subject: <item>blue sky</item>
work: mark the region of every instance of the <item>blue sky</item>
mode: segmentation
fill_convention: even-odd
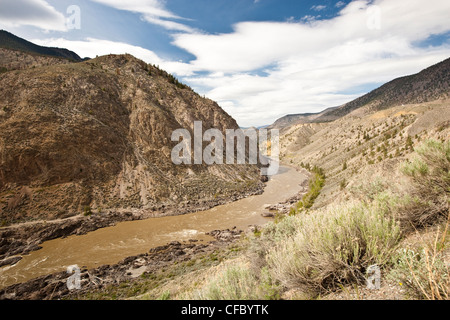
[[[41,45],[65,47],[76,52],[82,57],[116,53],[130,53],[150,63],[156,64],[170,72],[202,94],[216,101],[243,126],[259,126],[272,123],[278,118],[287,114],[320,111],[326,108],[343,104],[397,77],[417,72],[450,56],[450,1],[434,0],[344,0],[145,0],[0,0],[0,27]],[[80,18],[80,29],[73,29],[66,20],[70,17]],[[66,10],[73,5],[79,8],[79,15]]]

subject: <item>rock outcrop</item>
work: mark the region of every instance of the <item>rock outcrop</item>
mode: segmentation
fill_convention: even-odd
[[[262,189],[258,167],[249,165],[191,165],[174,165],[171,160],[171,150],[178,142],[171,142],[172,131],[185,127],[192,133],[194,121],[202,121],[204,130],[215,127],[225,133],[225,129],[238,129],[237,123],[213,101],[203,98],[169,74],[130,55],[110,55],[83,62],[51,65],[5,72],[0,75],[0,220],[5,224],[40,219],[58,219],[80,214],[88,215],[112,209],[139,209],[154,213],[172,207],[182,208],[195,206],[203,207],[205,202],[220,202],[240,195],[260,193]]]

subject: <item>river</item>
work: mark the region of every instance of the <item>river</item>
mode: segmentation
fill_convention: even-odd
[[[230,229],[234,227],[245,231],[249,225],[264,225],[271,219],[260,216],[265,210],[266,205],[279,203],[297,194],[301,188],[300,184],[308,177],[292,168],[281,167],[278,174],[272,177],[267,184],[263,194],[249,197],[204,211],[178,216],[174,216],[119,223],[115,226],[96,230],[85,235],[57,239],[45,242],[41,245],[42,249],[32,252],[14,265],[0,268],[0,288],[27,281],[40,276],[66,270],[68,266],[73,265],[83,266],[89,269],[104,265],[117,263],[126,257],[138,255],[147,252],[151,248],[166,244],[173,241],[186,241],[192,239],[203,241],[213,240],[205,234],[214,230]]]

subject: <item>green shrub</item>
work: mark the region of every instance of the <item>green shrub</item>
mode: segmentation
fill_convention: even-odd
[[[409,136],[408,135],[405,145],[405,150],[409,150],[408,149],[412,151],[414,150],[413,146],[413,142],[411,137]]]
[[[301,224],[301,220],[297,217],[291,216],[287,216],[282,219],[275,223],[275,222],[267,224],[262,231],[262,238],[266,241],[270,241],[274,242],[279,241],[284,241],[288,237],[290,237],[295,234],[297,230]]]
[[[316,166],[312,169],[313,175],[309,182],[309,189],[307,193],[303,196],[302,200],[298,202],[294,208],[290,210],[290,215],[294,215],[298,213],[304,209],[309,209],[313,206],[315,201],[319,195],[325,183],[325,179],[326,177],[322,168]]]
[[[366,202],[370,202],[374,200],[377,196],[388,188],[388,182],[383,179],[384,178],[378,177],[374,177],[376,178],[371,179],[367,182],[356,185],[349,187],[349,190],[353,196],[358,199],[362,200]]]
[[[90,216],[92,215],[92,211],[90,206],[85,206],[84,209],[84,216]]]
[[[267,266],[266,256],[276,243],[283,242],[294,235],[301,224],[301,220],[297,217],[293,215],[284,216],[268,224],[263,228],[259,237],[253,236],[249,239],[247,246],[246,255],[249,261],[251,261],[251,269],[257,272]]]
[[[341,180],[340,185],[340,189],[341,191],[345,189],[347,185],[347,182],[345,178]]]
[[[170,300],[171,295],[169,291],[165,291],[165,292],[161,294],[161,296],[156,300]]]
[[[433,140],[429,140],[420,145],[416,150],[417,156],[410,161],[404,164],[401,169],[404,174],[410,178],[407,193],[410,200],[399,212],[399,218],[406,228],[411,227],[415,229],[429,226],[444,221],[447,217],[450,200],[450,143]]]

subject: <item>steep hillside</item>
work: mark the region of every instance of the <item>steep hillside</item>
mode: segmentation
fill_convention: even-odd
[[[307,114],[289,115],[279,119],[269,127],[281,129],[281,158],[287,164],[310,168],[318,166],[324,169],[329,177],[325,188],[318,200],[318,205],[331,203],[336,195],[341,193],[354,177],[356,181],[363,178],[357,173],[372,171],[389,170],[390,163],[412,151],[412,146],[432,132],[436,135],[436,131],[447,129],[450,119],[449,106],[450,78],[450,58],[417,74],[396,79],[365,95],[340,107],[328,109],[318,114]],[[381,163],[388,167],[380,169]],[[438,137],[444,137],[438,133]]]
[[[129,55],[111,55],[79,63],[53,65],[3,73],[0,77],[0,219],[5,223],[42,218],[47,219],[108,210],[138,208],[150,215],[168,213],[177,214],[193,207],[200,208],[262,190],[259,171],[256,166],[175,166],[171,160],[171,150],[177,143],[170,141],[173,130],[184,128],[192,131],[194,121],[201,120],[205,130],[213,127],[223,131],[238,128],[237,123],[214,102],[203,98],[165,72]]]
[[[370,178],[364,176],[385,171],[390,171],[398,160],[413,150],[413,146],[421,140],[430,136],[448,140],[448,128],[450,121],[449,105],[450,79],[450,58],[417,74],[396,79],[365,95],[336,109],[328,110],[314,120],[313,123],[292,125],[285,130],[281,139],[281,150],[283,161],[298,166],[318,166],[324,169],[329,178],[323,192],[317,201],[318,206],[333,202],[335,197],[345,194],[344,190],[353,181],[357,183]],[[336,121],[328,122],[334,116]]]
[[[64,58],[49,56],[38,55],[20,51],[12,50],[8,49],[0,48],[0,73],[16,70],[20,70],[45,66],[60,64],[67,64],[72,63],[72,61]]]
[[[82,59],[74,52],[67,49],[61,48],[48,47],[40,46],[21,38],[14,35],[4,30],[0,30],[0,48],[12,50],[25,52],[30,54],[34,54],[54,57],[67,59],[73,61],[82,61]]]
[[[333,122],[324,124],[303,124],[291,127],[288,132],[281,137],[281,144],[282,162],[297,166],[312,166],[316,165],[324,169],[327,176],[327,182],[316,203],[318,207],[334,202],[337,197],[345,198],[347,188],[358,185],[365,181],[371,181],[371,177],[388,172],[392,175],[393,169],[406,156],[413,151],[413,146],[429,137],[448,140],[450,133],[450,100],[438,100],[433,102],[395,106],[381,111],[370,113],[366,111],[356,115],[352,113]]]

